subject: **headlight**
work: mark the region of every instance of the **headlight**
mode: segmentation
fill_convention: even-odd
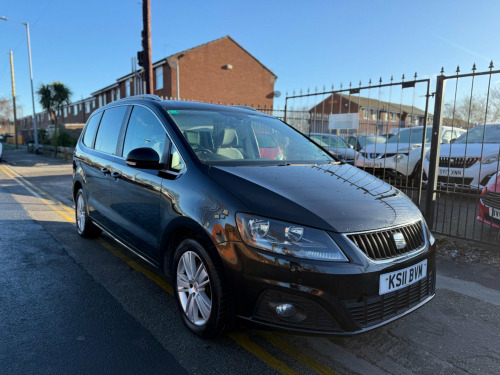
[[[404,154],[397,154],[392,158],[394,158],[394,162],[395,160],[396,162],[402,159],[407,155]]]
[[[489,156],[485,158],[480,162],[483,164],[489,164],[498,162],[499,158],[499,156],[497,155],[492,155],[494,156]]]
[[[347,258],[338,246],[326,232],[308,227],[266,218],[237,212],[236,217],[239,232],[244,242],[249,246],[280,254],[307,259],[328,261],[347,262]]]

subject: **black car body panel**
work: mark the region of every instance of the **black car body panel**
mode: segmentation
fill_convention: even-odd
[[[350,334],[371,329],[400,317],[432,299],[435,289],[435,249],[432,238],[419,211],[402,192],[371,175],[347,164],[330,159],[326,162],[310,163],[277,162],[224,164],[203,162],[190,144],[181,128],[176,125],[175,112],[185,110],[201,110],[270,119],[272,117],[244,109],[196,103],[129,98],[98,109],[97,114],[117,104],[130,106],[122,123],[116,125],[117,143],[116,155],[100,152],[83,143],[84,131],[75,149],[73,187],[74,195],[80,187],[86,195],[90,219],[118,241],[167,274],[171,272],[172,246],[187,233],[195,237],[214,254],[222,266],[224,282],[231,296],[235,314],[245,320],[270,326],[304,332],[319,332],[333,334]],[[256,215],[318,230],[326,234],[346,257],[345,261],[330,261],[302,258],[250,246],[243,238],[236,219],[237,212]],[[150,110],[165,129],[166,139],[159,169],[141,169],[128,165],[122,153],[128,120],[136,105]],[[372,259],[357,246],[349,235],[353,233],[375,233],[376,246],[389,246],[386,236],[409,224],[414,225],[422,241],[392,257]],[[407,287],[383,294],[379,293],[380,276],[418,264],[427,261],[427,274],[425,278]],[[295,318],[283,319],[273,312],[279,303],[292,303],[299,310]],[[177,151],[183,168],[174,170],[168,168]],[[246,140],[241,136],[235,147]]]

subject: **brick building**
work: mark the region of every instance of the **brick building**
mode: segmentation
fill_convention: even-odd
[[[393,128],[402,128],[420,125],[424,125],[425,113],[422,109],[412,106],[382,101],[376,99],[363,97],[352,95],[352,96],[335,93],[330,96],[309,110],[310,118],[311,132],[315,132],[328,133],[329,117],[330,114],[351,114],[358,113],[359,117],[359,126],[357,133],[386,134]],[[428,114],[428,124],[432,124],[432,114]]]
[[[176,99],[225,104],[238,104],[271,109],[273,106],[274,84],[278,77],[228,35],[221,38],[172,55],[153,63],[153,78],[154,94],[166,99]],[[91,113],[96,109],[111,102],[125,97],[144,93],[144,83],[142,77],[143,70],[141,69],[121,77],[114,83],[92,93],[91,97],[74,102],[63,108],[62,113],[58,113],[58,123],[64,124],[66,128],[82,128]],[[19,128],[25,139],[32,138],[32,117],[28,116],[18,120]],[[52,122],[47,112],[36,113],[38,128],[49,128]]]

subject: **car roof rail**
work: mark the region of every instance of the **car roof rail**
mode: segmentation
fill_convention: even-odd
[[[160,101],[162,100],[159,96],[150,94],[141,94],[137,95],[129,96],[118,100],[120,100],[137,99],[148,99],[156,101]]]

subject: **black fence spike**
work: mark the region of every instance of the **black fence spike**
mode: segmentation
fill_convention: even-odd
[[[414,80],[416,80],[418,76],[416,71],[414,75]]]
[[[472,69],[473,73],[475,73],[476,69],[477,71],[476,65],[474,62]]]
[[[457,66],[456,72],[458,76],[459,72],[460,74],[460,69],[458,65]]]
[[[493,61],[491,60],[490,63],[489,68],[491,71],[494,67]]]
[[[361,79],[359,82],[359,87],[361,87],[362,83]]]
[[[442,75],[444,75],[444,67],[442,67],[440,73]]]
[[[405,79],[405,74],[402,74],[402,81],[406,80]]]
[[[350,80],[349,84],[349,88],[353,87],[352,86],[352,82]]]

